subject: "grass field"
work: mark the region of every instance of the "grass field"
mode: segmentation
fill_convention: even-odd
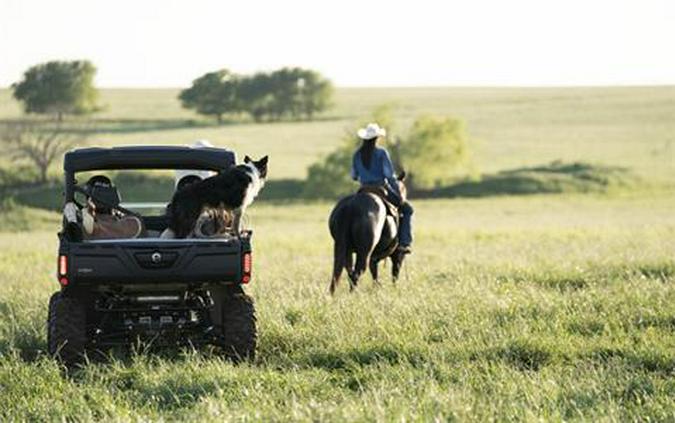
[[[675,87],[637,88],[529,88],[418,88],[338,89],[334,109],[314,122],[288,122],[261,124],[230,124],[215,126],[209,121],[181,108],[176,98],[178,90],[103,90],[101,101],[109,110],[96,115],[101,132],[90,141],[95,145],[190,143],[197,139],[204,138],[252,156],[271,154],[271,177],[276,178],[304,178],[308,165],[333,149],[345,131],[379,104],[394,103],[398,127],[394,131],[405,132],[414,118],[423,113],[450,115],[465,120],[471,138],[475,140],[473,148],[479,170],[490,173],[500,170],[544,164],[553,160],[576,161],[580,160],[618,166],[628,166],[643,174],[663,180],[675,180],[675,118]],[[11,98],[8,90],[0,90],[0,120],[21,118],[19,106]]]
[[[250,222],[255,231],[254,280],[247,290],[256,300],[260,335],[258,355],[253,363],[235,366],[207,352],[185,351],[117,356],[108,363],[95,363],[67,378],[46,354],[45,322],[48,297],[54,289],[57,214],[17,204],[0,206],[0,266],[4,280],[0,287],[0,420],[80,420],[307,421],[496,420],[675,421],[675,199],[672,142],[675,138],[675,87],[651,88],[555,89],[339,89],[336,108],[323,120],[314,123],[230,124],[218,128],[178,108],[173,102],[175,91],[104,91],[103,98],[111,107],[102,116],[101,144],[184,142],[203,137],[253,155],[272,152],[272,178],[302,178],[307,165],[332,148],[344,127],[383,101],[396,101],[402,127],[421,111],[448,114],[465,119],[478,142],[476,156],[480,169],[490,172],[544,164],[557,159],[626,167],[645,183],[608,193],[507,196],[416,201],[416,253],[406,262],[401,281],[394,287],[386,276],[379,290],[367,278],[352,296],[343,282],[335,298],[327,296],[332,249],[325,221],[332,205],[326,202],[257,203],[250,209]],[[0,120],[20,117],[4,91],[0,93]]]

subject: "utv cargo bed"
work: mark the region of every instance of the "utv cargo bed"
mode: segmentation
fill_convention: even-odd
[[[192,284],[215,283],[241,283],[243,276],[242,272],[244,256],[252,251],[249,238],[213,239],[169,239],[145,238],[143,239],[111,240],[99,240],[77,243],[69,243],[59,254],[68,258],[67,280],[70,287],[96,284],[115,285],[119,284],[186,283]]]

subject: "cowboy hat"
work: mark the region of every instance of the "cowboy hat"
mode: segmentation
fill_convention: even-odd
[[[376,123],[370,123],[364,128],[360,128],[357,132],[358,137],[365,140],[379,137],[380,136],[386,136],[386,129],[382,128]]]

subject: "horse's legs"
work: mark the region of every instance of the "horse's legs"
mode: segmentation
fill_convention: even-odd
[[[396,251],[390,256],[392,263],[392,277],[393,283],[396,283],[398,279],[404,258],[405,258],[405,253],[400,252]]]
[[[346,268],[350,282],[350,290],[353,290],[356,285],[358,281],[358,278],[355,273],[353,259],[353,252],[349,251],[347,254],[346,259]]]
[[[334,294],[336,288],[339,282],[342,272],[345,267],[346,262],[351,265],[351,254],[346,253],[346,246],[339,242],[337,240],[334,245],[334,262],[333,273],[329,291],[331,295]],[[348,269],[349,272],[349,266]]]
[[[354,278],[353,282],[356,287],[358,281],[365,271],[369,264],[372,252],[372,246],[367,247],[358,249],[356,253],[356,262],[354,272],[353,271]]]
[[[376,260],[371,257],[369,268],[371,275],[376,285],[380,285],[378,278],[378,264],[377,260]]]

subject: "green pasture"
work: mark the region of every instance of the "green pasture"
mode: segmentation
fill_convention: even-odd
[[[639,172],[663,180],[675,177],[673,162],[675,145],[675,87],[628,87],[618,88],[343,88],[336,90],[335,107],[312,122],[288,122],[260,124],[231,122],[218,127],[212,121],[180,108],[176,90],[101,90],[101,101],[108,109],[93,116],[100,131],[90,142],[94,145],[148,144],[185,144],[203,138],[251,156],[271,154],[271,178],[304,178],[308,165],[333,149],[347,129],[378,105],[388,103],[396,105],[395,115],[400,125],[392,131],[404,132],[415,117],[421,114],[450,115],[464,120],[474,144],[475,161],[481,171],[491,173],[501,170],[545,164],[553,160],[582,161],[633,168]],[[0,90],[0,121],[22,118],[20,109],[7,90]]]
[[[450,115],[466,121],[482,181],[467,181],[434,194],[459,198],[416,199],[414,254],[406,261],[399,284],[391,284],[385,264],[379,289],[366,275],[356,292],[350,295],[344,278],[334,298],[327,296],[333,251],[326,221],[333,202],[262,195],[249,211],[248,223],[254,230],[254,280],[246,290],[257,300],[260,346],[255,362],[234,366],[209,351],[117,352],[106,362],[98,362],[68,376],[46,354],[45,323],[48,297],[58,288],[55,276],[59,197],[59,185],[0,189],[0,317],[0,420],[331,421],[675,421],[675,161],[675,87],[627,88],[419,88],[337,89],[334,109],[312,122],[254,123],[231,121],[221,126],[179,108],[175,90],[102,90],[102,99],[109,109],[94,116],[98,131],[92,145],[188,143],[202,137],[246,155],[271,155],[269,192],[292,192],[309,165],[336,146],[345,130],[379,104],[393,102],[401,131],[420,113]],[[116,177],[127,200],[162,199],[171,192],[170,174]],[[0,93],[0,122],[24,118],[4,89]],[[2,158],[0,171],[14,173],[22,165]]]
[[[280,206],[259,204],[251,209],[250,224],[255,230],[255,277],[248,290],[256,299],[260,332],[258,358],[251,364],[234,366],[205,351],[120,354],[109,362],[93,364],[68,378],[45,354],[45,320],[48,295],[58,287],[54,277],[56,239],[52,231],[0,234],[0,262],[5,282],[0,285],[0,415],[4,420],[83,419],[138,419],[336,421],[453,420],[672,420],[675,416],[675,260],[675,221],[672,198],[646,198],[642,196],[597,197],[579,196],[502,197],[494,199],[417,201],[417,247],[396,287],[386,275],[379,289],[366,276],[356,293],[349,294],[344,280],[335,299],[327,296],[332,250],[325,222],[331,203]]]

